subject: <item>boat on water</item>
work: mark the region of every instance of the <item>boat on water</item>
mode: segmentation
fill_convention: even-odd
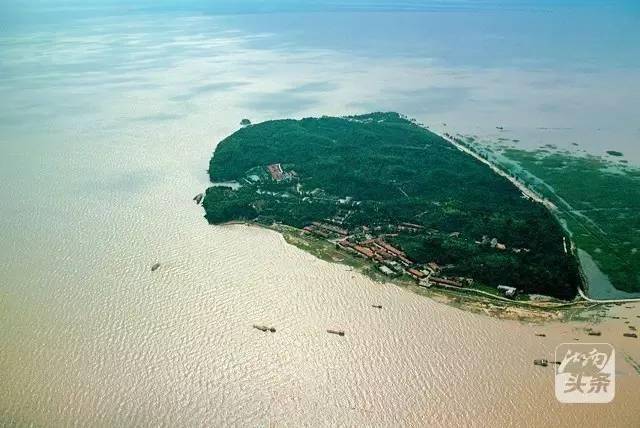
[[[545,359],[535,359],[533,363],[534,363],[534,365],[542,366],[543,367],[547,367],[549,363],[549,361]]]
[[[340,336],[344,336],[345,334],[345,332],[341,330],[339,330],[327,329],[327,332],[331,334],[339,335]]]
[[[276,330],[274,327],[269,327],[267,326],[254,324],[253,327],[254,328],[259,330],[263,332],[267,332],[268,331],[275,334]]]
[[[160,266],[160,263],[156,263],[151,266],[151,271],[153,272],[157,270]]]

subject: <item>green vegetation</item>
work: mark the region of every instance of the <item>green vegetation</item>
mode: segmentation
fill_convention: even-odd
[[[588,252],[617,289],[629,292],[640,292],[640,170],[619,162],[612,162],[593,156],[578,156],[556,151],[541,150],[532,152],[507,148],[501,152],[509,160],[502,160],[501,164],[529,186],[552,201],[558,208],[557,215],[572,233],[572,238],[578,247]]]
[[[470,156],[464,154],[440,137],[395,113],[375,113],[367,115],[342,118],[329,117],[270,121],[240,129],[219,144],[210,163],[210,179],[215,182],[238,181],[242,187],[236,190],[219,186],[208,189],[203,203],[208,221],[215,224],[236,220],[249,220],[268,225],[276,223],[302,228],[317,220],[364,238],[379,237],[403,249],[416,266],[433,261],[441,265],[443,276],[472,278],[475,283],[493,287],[499,284],[510,285],[529,293],[541,293],[569,300],[575,296],[579,278],[576,260],[572,254],[565,253],[563,229],[554,217],[541,205],[527,199],[510,183]]]

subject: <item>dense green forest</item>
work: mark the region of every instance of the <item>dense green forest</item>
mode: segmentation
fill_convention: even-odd
[[[221,187],[210,187],[203,202],[209,222],[217,224],[233,220],[253,220],[268,224],[279,222],[300,228],[312,222],[339,219],[340,227],[352,231],[367,230],[403,248],[411,259],[419,263],[434,261],[444,266],[446,274],[467,277],[486,285],[511,285],[530,293],[540,293],[568,299],[574,298],[579,280],[576,258],[565,252],[563,228],[544,207],[527,199],[510,183],[473,158],[464,154],[440,137],[395,113],[375,113],[367,115],[341,118],[330,117],[272,121],[246,126],[219,143],[210,162],[209,174],[212,182],[237,181],[243,186],[237,190]],[[280,164],[287,175],[286,179],[272,180],[266,168],[269,164]],[[422,226],[419,230],[405,230],[397,226],[405,222]]]

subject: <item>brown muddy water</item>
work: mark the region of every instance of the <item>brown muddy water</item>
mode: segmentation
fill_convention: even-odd
[[[627,322],[640,325],[638,306],[616,309],[618,318],[604,320],[600,340],[613,343],[618,352],[616,401],[605,405],[560,405],[554,397],[552,369],[532,366],[533,358],[553,358],[554,347],[560,342],[588,339],[579,322],[534,326],[467,313],[391,285],[376,283],[342,266],[326,263],[288,244],[273,231],[244,226],[210,227],[191,198],[207,187],[206,165],[216,142],[235,130],[243,116],[256,121],[279,117],[360,112],[353,99],[365,100],[369,111],[386,92],[399,96],[388,107],[411,114],[416,99],[405,99],[418,83],[435,86],[469,80],[471,75],[498,82],[500,73],[508,73],[514,86],[518,72],[492,69],[480,75],[465,67],[452,75],[451,69],[425,59],[358,56],[323,47],[286,49],[267,31],[237,29],[237,19],[200,16],[91,17],[67,26],[36,25],[1,35],[0,138],[0,411],[1,426],[282,426],[637,426],[640,409],[640,377],[627,358],[640,362],[640,341],[621,337]],[[447,119],[447,111],[415,113],[423,121]],[[276,333],[264,333],[252,328],[253,323],[276,327]],[[329,328],[345,330],[344,338],[326,333]],[[538,71],[535,78],[552,78],[551,72]],[[425,88],[425,103],[434,94]]]

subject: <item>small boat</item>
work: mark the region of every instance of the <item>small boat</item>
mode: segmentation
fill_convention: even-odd
[[[601,336],[602,333],[599,331],[591,330],[586,333],[590,336]]]
[[[199,205],[203,199],[204,197],[203,193],[199,193],[192,199],[196,202],[195,203]]]
[[[327,332],[331,334],[340,335],[338,336],[343,336],[345,335],[344,331],[340,330],[327,329]]]
[[[151,266],[151,271],[153,272],[157,270],[160,266],[160,263],[156,263]]]
[[[534,365],[542,366],[543,367],[547,367],[549,363],[548,360],[544,359],[536,359],[533,361]]]
[[[373,308],[382,309],[382,305],[372,305]]]
[[[638,338],[638,335],[635,333],[623,333],[623,336],[626,337],[634,338]]]
[[[254,328],[259,330],[263,332],[267,332],[268,331],[272,333],[276,333],[276,329],[274,327],[270,327],[261,325],[258,325],[254,324],[253,327]]]
[[[546,334],[544,333],[535,333],[535,336],[542,337],[546,337]]]

